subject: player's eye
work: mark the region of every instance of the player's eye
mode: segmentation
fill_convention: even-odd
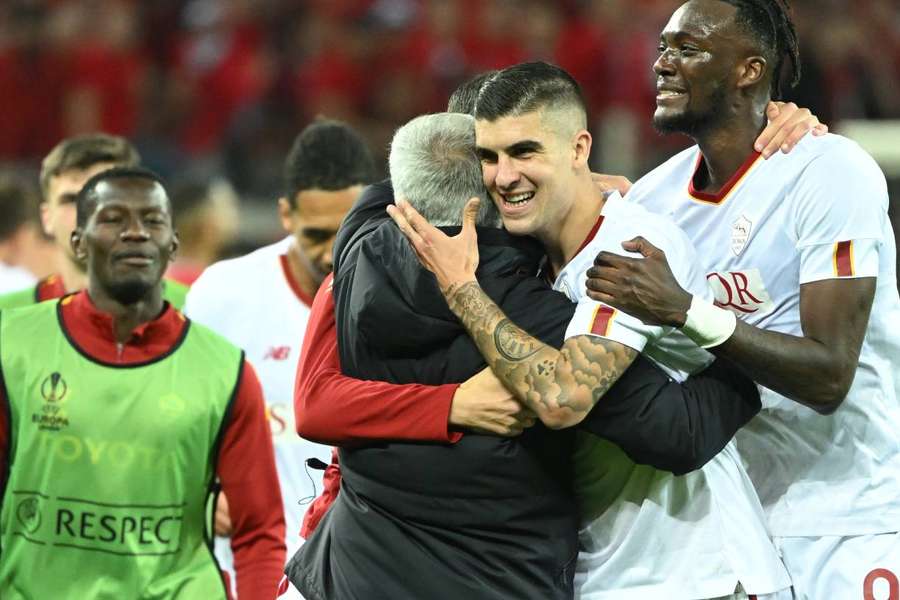
[[[327,230],[317,229],[306,229],[303,233],[304,237],[308,240],[313,243],[321,243],[327,241],[333,233]]]

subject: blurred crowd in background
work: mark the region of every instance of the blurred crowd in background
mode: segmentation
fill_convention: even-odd
[[[568,70],[583,84],[590,106],[595,145],[593,159],[595,168],[637,177],[679,148],[681,141],[660,137],[649,128],[655,93],[652,69],[660,29],[680,0],[152,0],[4,0],[0,5],[0,165],[35,174],[40,158],[63,137],[97,130],[126,136],[138,146],[145,164],[170,179],[206,180],[213,175],[229,182],[243,205],[271,201],[281,193],[280,168],[294,135],[317,114],[345,120],[365,135],[382,167],[393,129],[417,114],[443,110],[449,92],[471,74],[531,59],[551,60]],[[896,0],[793,0],[801,47],[803,79],[790,97],[833,126],[846,119],[899,119],[900,111],[900,3]]]

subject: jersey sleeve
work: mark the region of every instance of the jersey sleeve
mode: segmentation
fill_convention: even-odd
[[[454,443],[463,434],[449,430],[449,413],[458,384],[431,386],[416,384],[395,384],[378,381],[359,380],[345,375],[340,370],[333,299],[330,275],[321,286],[314,300],[302,346],[295,385],[294,404],[298,435],[312,441],[340,446],[367,441],[384,439]]]
[[[285,561],[285,522],[270,430],[265,415],[265,407],[260,383],[252,367],[245,361],[223,438],[217,465],[217,473],[228,501],[233,528],[231,539],[237,583],[238,597],[242,599],[269,599],[274,597]]]
[[[887,216],[888,197],[884,176],[873,159],[851,142],[847,141],[830,149],[814,159],[807,165],[792,191],[792,232],[800,258],[800,284],[824,279],[878,276],[879,258]]]
[[[587,262],[579,269],[577,291],[578,303],[575,314],[567,329],[566,338],[578,335],[595,335],[618,342],[640,352],[648,345],[668,334],[672,328],[645,324],[637,318],[586,296],[586,271],[589,266]],[[684,232],[673,223],[655,216],[632,227],[616,229],[616,241],[610,244],[605,242],[603,248],[620,255],[640,258],[639,254],[627,252],[621,248],[621,243],[639,235],[658,248],[664,251],[670,268],[680,286],[693,294],[706,298],[710,297],[710,292],[700,269],[696,251]],[[590,256],[591,262],[597,252]]]

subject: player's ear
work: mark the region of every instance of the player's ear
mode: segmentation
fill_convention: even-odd
[[[768,66],[765,57],[761,56],[749,56],[739,66],[737,86],[740,90],[749,87],[759,84],[768,74]]]
[[[285,231],[289,233],[294,233],[293,219],[295,208],[288,199],[287,197],[280,197],[277,202],[279,218],[282,226]]]
[[[583,129],[574,135],[575,136],[573,145],[575,166],[587,168],[592,144],[592,136],[587,130]]]
[[[177,253],[179,246],[180,246],[180,242],[177,230],[173,230],[172,240],[170,244],[169,261],[173,261]]]
[[[53,234],[50,211],[50,206],[48,202],[44,201],[39,204],[39,210],[42,229],[47,236],[52,236]]]
[[[81,263],[85,263],[87,256],[84,238],[84,233],[82,227],[78,227],[70,234],[70,246],[77,261]]]

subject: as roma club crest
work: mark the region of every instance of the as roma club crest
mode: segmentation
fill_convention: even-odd
[[[732,223],[731,248],[735,256],[739,256],[743,251],[749,239],[752,228],[752,222],[742,214],[737,220]]]

